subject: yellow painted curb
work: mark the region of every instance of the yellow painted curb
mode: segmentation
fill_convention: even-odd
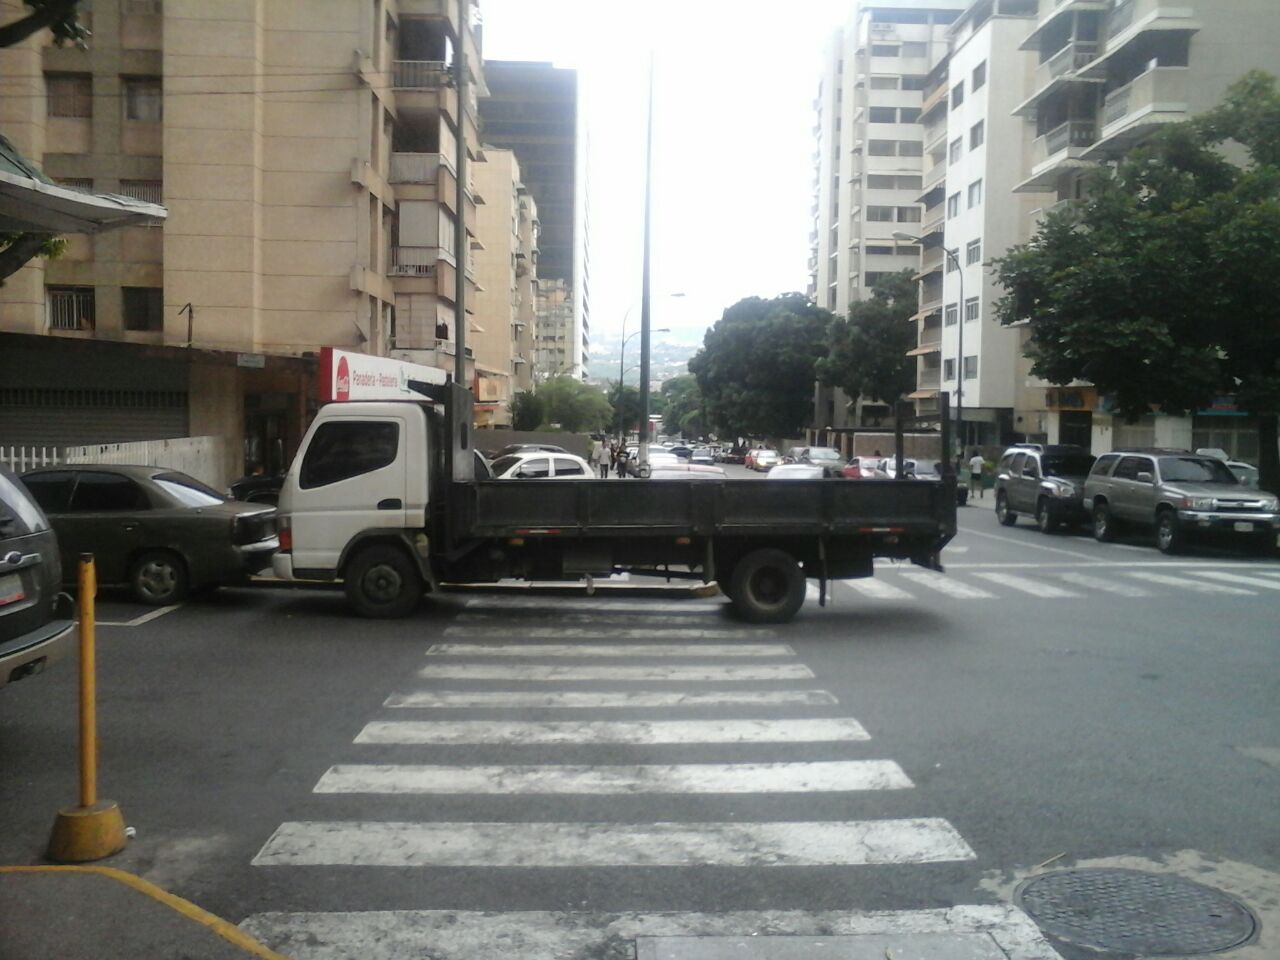
[[[91,866],[0,866],[0,874],[73,872],[95,874],[120,882],[208,928],[214,933],[253,956],[269,960],[291,960],[284,955],[271,950],[246,934],[233,924],[135,875],[115,868]]]

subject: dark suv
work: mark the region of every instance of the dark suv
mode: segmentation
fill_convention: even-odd
[[[1014,446],[1006,450],[996,467],[995,492],[995,509],[1001,524],[1013,526],[1020,514],[1034,516],[1037,527],[1043,532],[1051,533],[1064,523],[1074,525],[1084,521],[1088,515],[1083,506],[1084,485],[1095,458],[1080,446],[1027,444]]]
[[[73,606],[70,596],[60,592],[61,566],[57,541],[42,511],[10,470],[0,464],[0,686],[40,672],[48,664],[67,655],[74,642]]]

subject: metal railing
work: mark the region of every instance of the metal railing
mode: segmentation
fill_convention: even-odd
[[[1094,60],[1098,56],[1099,48],[1097,41],[1072,40],[1037,67],[1036,82],[1036,90],[1040,89],[1047,85],[1054,79],[1079,70]]]
[[[1092,120],[1077,119],[1067,121],[1052,129],[1035,140],[1035,161],[1041,162],[1071,147],[1083,148],[1091,145],[1097,140],[1097,124]]]
[[[399,276],[435,277],[436,264],[441,250],[437,247],[407,246],[393,246],[391,250],[391,275]]]
[[[93,288],[53,289],[47,290],[47,306],[48,328],[52,330],[92,330],[95,326],[95,292]]]
[[[417,153],[393,152],[390,157],[389,178],[390,183],[436,183],[441,159],[440,153]]]
[[[451,82],[449,65],[442,61],[396,60],[393,64],[393,87],[405,89],[424,89],[445,87]]]

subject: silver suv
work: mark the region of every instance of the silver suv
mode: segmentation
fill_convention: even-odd
[[[1081,446],[1065,445],[1017,444],[1006,451],[996,467],[995,494],[995,510],[1001,524],[1012,527],[1020,514],[1033,516],[1037,526],[1043,533],[1051,533],[1062,524],[1075,525],[1086,517],[1082,504],[1083,487],[1095,459]]]
[[[1164,553],[1178,552],[1190,535],[1205,534],[1223,535],[1271,550],[1280,538],[1280,504],[1275,496],[1243,486],[1221,461],[1180,451],[1115,451],[1099,457],[1084,485],[1084,507],[1092,514],[1094,538],[1102,542],[1113,540],[1120,526],[1131,525],[1155,529],[1157,546]]]

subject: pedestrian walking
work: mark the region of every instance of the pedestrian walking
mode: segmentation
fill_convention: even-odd
[[[980,452],[975,448],[969,462],[969,490],[971,495],[977,493],[980,498],[985,498],[985,491],[983,483],[983,474],[985,467],[985,461]]]
[[[594,471],[598,471],[602,479],[607,477],[608,473],[608,460],[604,443],[602,437],[597,437],[593,439],[588,459]]]

